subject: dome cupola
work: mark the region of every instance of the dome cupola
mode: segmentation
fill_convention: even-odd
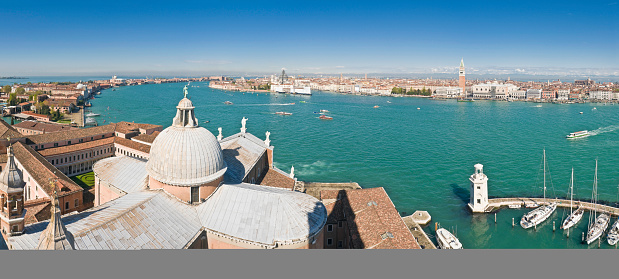
[[[193,103],[187,97],[187,86],[184,90],[185,97],[178,103],[176,115],[171,126],[163,130],[156,138],[151,146],[149,160],[146,167],[149,177],[149,185],[151,189],[163,188],[172,193],[182,192],[178,198],[192,202],[196,199],[185,198],[185,189],[178,188],[201,187],[206,186],[217,187],[227,169],[220,144],[212,133],[206,129],[198,125],[198,121],[195,116]],[[205,198],[205,193],[214,191],[214,189],[207,191],[199,190],[199,198]]]

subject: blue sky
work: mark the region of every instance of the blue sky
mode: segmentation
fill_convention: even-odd
[[[0,75],[81,75],[115,73],[129,75],[163,74],[274,73],[285,67],[289,72],[304,73],[418,73],[454,71],[463,56],[469,72],[500,71],[530,73],[546,71],[565,72],[600,72],[619,75],[619,0],[578,2],[506,1],[304,1],[200,1],[178,1],[116,2],[112,1],[5,1],[0,7]]]

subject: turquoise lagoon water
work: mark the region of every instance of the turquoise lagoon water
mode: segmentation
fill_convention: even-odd
[[[231,92],[208,88],[205,82],[190,83],[189,96],[196,107],[195,111],[200,124],[217,136],[217,127],[222,127],[224,137],[239,132],[242,117],[247,117],[247,131],[263,139],[265,131],[270,131],[276,167],[288,172],[293,165],[298,180],[325,182],[358,182],[363,188],[384,187],[398,210],[403,214],[425,209],[432,215],[432,223],[424,230],[434,237],[434,221],[455,232],[466,248],[598,248],[594,245],[581,245],[581,233],[586,230],[588,215],[570,233],[570,237],[558,229],[565,215],[564,209],[558,209],[551,218],[535,229],[523,230],[518,223],[525,209],[501,209],[494,220],[494,214],[471,214],[466,205],[469,195],[469,177],[474,171],[473,165],[480,162],[489,178],[489,196],[542,196],[542,149],[546,149],[549,173],[547,197],[566,197],[569,185],[570,168],[574,167],[576,198],[590,201],[596,157],[599,161],[599,200],[616,203],[619,180],[619,105],[585,104],[560,105],[544,104],[538,108],[535,103],[482,101],[470,102],[440,101],[425,99],[344,95],[317,91],[311,96],[297,96],[278,94]],[[102,114],[98,119],[99,125],[111,122],[132,121],[170,126],[175,113],[175,106],[182,97],[183,83],[123,87],[104,91],[93,101],[91,111]],[[591,137],[566,141],[565,134],[581,130],[594,131]],[[323,109],[329,110],[332,121],[319,120],[317,112]],[[278,111],[292,112],[291,116],[276,115]],[[603,242],[600,248],[614,248]],[[551,230],[554,219],[557,231]],[[234,105],[225,105],[224,101],[232,101]],[[512,228],[512,217],[517,225]]]

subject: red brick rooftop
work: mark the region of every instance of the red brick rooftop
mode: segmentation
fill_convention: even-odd
[[[80,128],[73,127],[66,125],[57,124],[51,123],[44,123],[33,121],[23,121],[12,126],[14,127],[27,129],[32,130],[41,131],[45,131],[46,133],[50,133],[64,131],[74,130],[78,130]]]
[[[50,133],[28,136],[29,141],[27,142],[30,144],[41,144],[57,142],[59,141],[93,137],[94,136],[98,136],[109,133],[113,133],[115,129],[115,124],[109,124],[107,125],[99,126],[81,129],[67,131],[63,131],[54,133]]]
[[[57,180],[56,185],[60,191],[58,191],[58,196],[60,197],[77,192],[82,192],[82,188],[52,165],[38,153],[29,146],[21,143],[22,142],[13,143],[13,148],[15,157],[35,180],[44,190],[50,197],[53,193],[54,189],[50,186],[50,181]]]
[[[266,172],[261,181],[256,184],[288,189],[291,190],[294,188],[295,180],[273,169],[269,168]]]
[[[114,138],[110,137],[107,138],[75,144],[58,147],[41,150],[38,152],[43,156],[51,156],[55,155],[62,154],[79,151],[92,148],[109,144],[111,144],[114,142]]]
[[[321,198],[328,199],[339,198],[335,203],[328,204],[327,208],[329,215],[329,221],[337,221],[345,216],[350,230],[352,248],[357,249],[420,249],[419,245],[397,211],[387,194],[381,186],[377,188],[345,190],[329,190],[321,191]],[[338,195],[334,194],[339,191]]]
[[[153,143],[155,139],[160,133],[159,131],[154,131],[153,133],[149,135],[145,134],[141,134],[136,136],[131,139],[134,140],[138,140],[144,142],[151,143],[151,144]]]
[[[149,154],[151,146],[144,144],[128,139],[127,139],[120,137],[114,137],[114,143],[117,144],[136,150]]]
[[[5,139],[10,136],[12,138],[19,138],[24,137],[23,135],[16,130],[10,125],[2,119],[0,119],[0,139]]]

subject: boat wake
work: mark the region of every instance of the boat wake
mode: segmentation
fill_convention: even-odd
[[[612,126],[602,127],[592,131],[589,131],[589,135],[592,136],[593,136],[609,132],[612,132],[618,129],[619,129],[619,125],[610,125]]]

